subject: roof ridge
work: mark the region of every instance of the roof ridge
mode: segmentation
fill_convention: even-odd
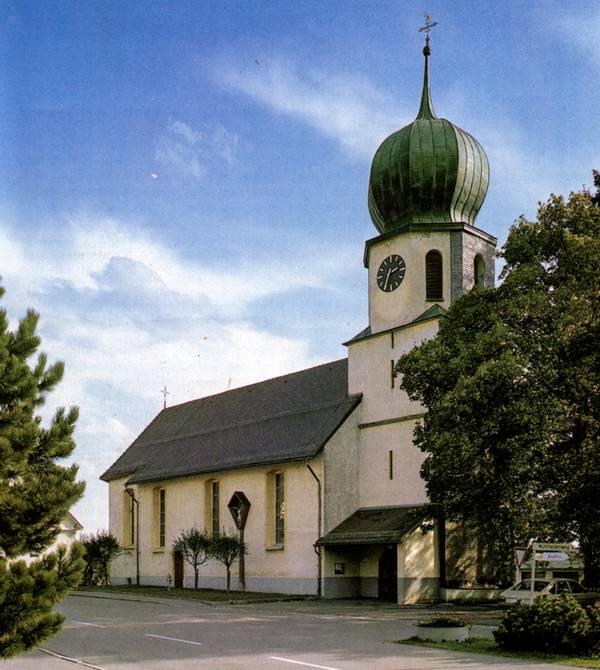
[[[170,443],[175,440],[192,438],[226,431],[230,429],[248,426],[264,422],[266,420],[282,418],[288,416],[306,414],[328,408],[337,406],[350,399],[354,399],[356,395],[347,395],[342,399],[319,404],[297,410],[293,410],[257,417],[236,423],[232,423],[215,428],[189,433],[183,433],[173,434],[166,438],[153,440],[146,443],[145,446]]]
[[[312,371],[318,368],[341,363],[348,360],[346,357],[335,360],[315,365],[304,369],[255,382],[223,391],[203,396],[174,405],[165,408],[156,415],[155,419],[160,415],[196,402],[210,399],[242,391],[243,390],[280,380],[286,377],[291,377]]]

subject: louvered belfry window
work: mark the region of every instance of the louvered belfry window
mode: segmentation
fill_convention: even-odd
[[[442,256],[440,252],[436,251],[430,251],[426,256],[426,300],[443,300],[443,277]]]

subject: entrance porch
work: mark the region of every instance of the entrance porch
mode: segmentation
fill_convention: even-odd
[[[323,552],[323,597],[328,598],[347,598],[370,597],[402,604],[431,601],[439,597],[439,563],[437,547],[437,534],[434,529],[422,529],[426,520],[423,506],[361,508],[320,539],[317,544]]]

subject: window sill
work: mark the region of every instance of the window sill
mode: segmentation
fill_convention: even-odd
[[[442,303],[446,301],[442,298],[436,299],[438,298],[427,298],[426,301],[428,303]]]
[[[268,551],[282,551],[286,548],[284,544],[274,544],[276,545],[271,545],[266,547],[265,550]]]
[[[162,548],[153,548],[152,552],[156,554],[160,553],[164,553],[165,551],[164,547],[160,547]]]
[[[135,545],[126,545],[128,546],[123,546],[122,548],[124,552],[130,552],[134,551],[135,547]]]

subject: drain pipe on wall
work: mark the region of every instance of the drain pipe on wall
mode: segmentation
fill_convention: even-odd
[[[132,501],[135,505],[136,512],[135,519],[135,533],[136,555],[136,585],[139,586],[140,584],[140,551],[139,530],[140,526],[139,521],[139,501],[135,496],[133,491],[126,486],[125,485],[125,490],[127,494],[131,497]]]
[[[308,469],[317,482],[318,496],[318,539],[320,539],[322,532],[322,521],[321,523],[322,511],[321,482],[319,478],[312,468],[309,462],[309,459],[305,459],[305,463]],[[318,577],[317,584],[318,596],[322,597],[322,558],[321,547],[317,547],[315,543],[313,546],[314,550],[318,557]]]

